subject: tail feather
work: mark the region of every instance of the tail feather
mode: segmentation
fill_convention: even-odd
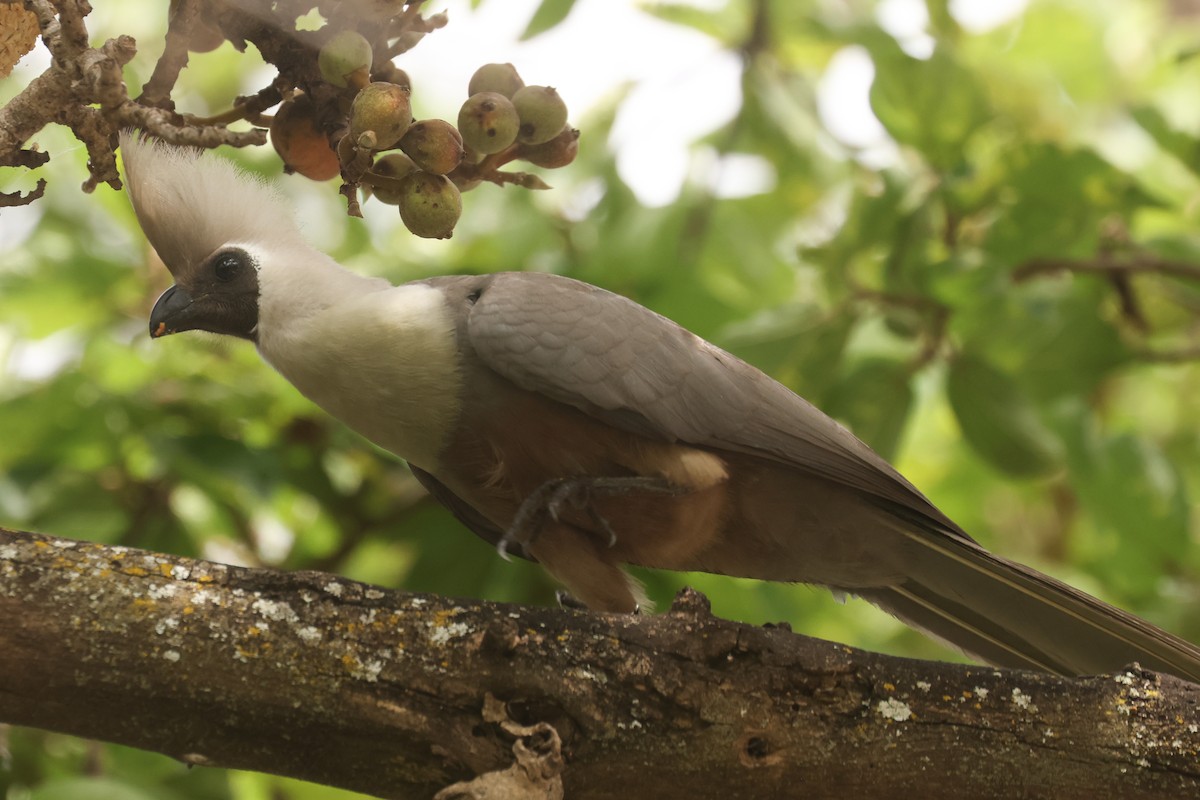
[[[1028,644],[1014,644],[1010,633],[1004,630],[997,630],[994,623],[957,604],[952,610],[944,600],[923,598],[909,585],[879,589],[859,590],[857,595],[879,607],[916,629],[936,640],[975,659],[994,665],[1064,674],[1070,672],[1069,668]]]
[[[926,532],[914,526],[900,531],[915,543],[908,579],[895,586],[855,590],[858,594],[906,622],[952,644],[969,654],[994,665],[1037,669],[1071,676],[1116,671],[1133,662],[1200,683],[1200,648],[1141,619],[1037,571],[995,555],[966,538]]]

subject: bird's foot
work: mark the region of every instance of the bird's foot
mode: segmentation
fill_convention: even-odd
[[[559,607],[563,609],[572,610],[585,611],[590,610],[588,605],[565,590],[560,590],[555,591],[555,598]],[[631,614],[637,616],[643,614],[643,609],[641,604],[636,604]]]
[[[567,591],[559,589],[555,593],[555,598],[559,607],[563,609],[574,610],[587,610],[588,606],[583,602]]]
[[[609,548],[616,544],[618,538],[606,519],[593,507],[593,497],[617,495],[633,492],[647,492],[677,495],[686,491],[663,478],[639,476],[625,477],[586,477],[549,480],[528,495],[519,508],[512,523],[498,544],[497,549],[501,556],[507,560],[509,551],[514,544],[526,548],[535,540],[547,517],[558,523],[560,514],[568,507],[585,512],[595,529],[607,537]]]

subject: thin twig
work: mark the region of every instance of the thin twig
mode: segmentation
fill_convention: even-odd
[[[46,185],[45,179],[39,179],[35,187],[32,191],[23,194],[20,192],[4,193],[0,193],[0,207],[14,207],[27,205],[39,199],[43,196]]]
[[[172,108],[171,94],[182,69],[187,66],[189,59],[188,47],[189,39],[200,13],[201,5],[195,0],[179,0],[169,17],[163,52],[156,64],[151,77],[143,87],[139,102],[146,105],[167,108]]]
[[[951,317],[951,308],[931,298],[915,294],[906,294],[887,292],[864,287],[851,280],[851,297],[856,300],[865,301],[887,308],[897,308],[910,310],[922,316],[926,322],[921,326],[922,344],[921,349],[911,362],[911,371],[916,372],[934,360],[937,356],[945,339],[947,326]]]
[[[495,170],[478,177],[500,186],[511,184],[527,189],[538,190],[544,190],[552,188],[538,176],[531,173],[519,172],[508,172]]]
[[[1140,360],[1158,363],[1171,364],[1183,363],[1200,360],[1200,344],[1172,349],[1136,348],[1133,354]]]
[[[186,114],[182,115],[187,125],[222,125],[245,119],[253,124],[265,127],[269,126],[271,117],[263,117],[262,112],[271,107],[279,104],[284,99],[278,86],[273,84],[262,89],[255,94],[248,97],[239,97],[232,108],[214,115],[203,117]]]
[[[855,299],[868,301],[883,306],[905,308],[925,313],[948,312],[947,306],[933,299],[922,295],[887,292],[868,288],[851,281],[851,294]]]
[[[1012,272],[1013,282],[1019,283],[1038,277],[1065,272],[1103,274],[1135,274],[1139,273],[1158,274],[1190,280],[1200,281],[1200,266],[1190,263],[1161,257],[1151,254],[1138,254],[1124,259],[1120,259],[1105,255],[1092,259],[1050,258],[1035,258],[1027,260]]]

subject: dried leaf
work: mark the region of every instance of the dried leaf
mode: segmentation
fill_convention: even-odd
[[[29,52],[36,44],[39,33],[39,28],[36,15],[17,4],[0,4],[0,78],[7,77],[23,55]]]

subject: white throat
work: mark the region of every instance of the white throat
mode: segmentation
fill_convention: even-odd
[[[421,284],[394,286],[381,279],[365,278],[345,270],[323,254],[313,252],[294,266],[275,263],[260,271],[258,346],[263,357],[308,398],[372,442],[426,470],[437,470],[439,456],[457,421],[461,380],[454,321],[440,290]]]

